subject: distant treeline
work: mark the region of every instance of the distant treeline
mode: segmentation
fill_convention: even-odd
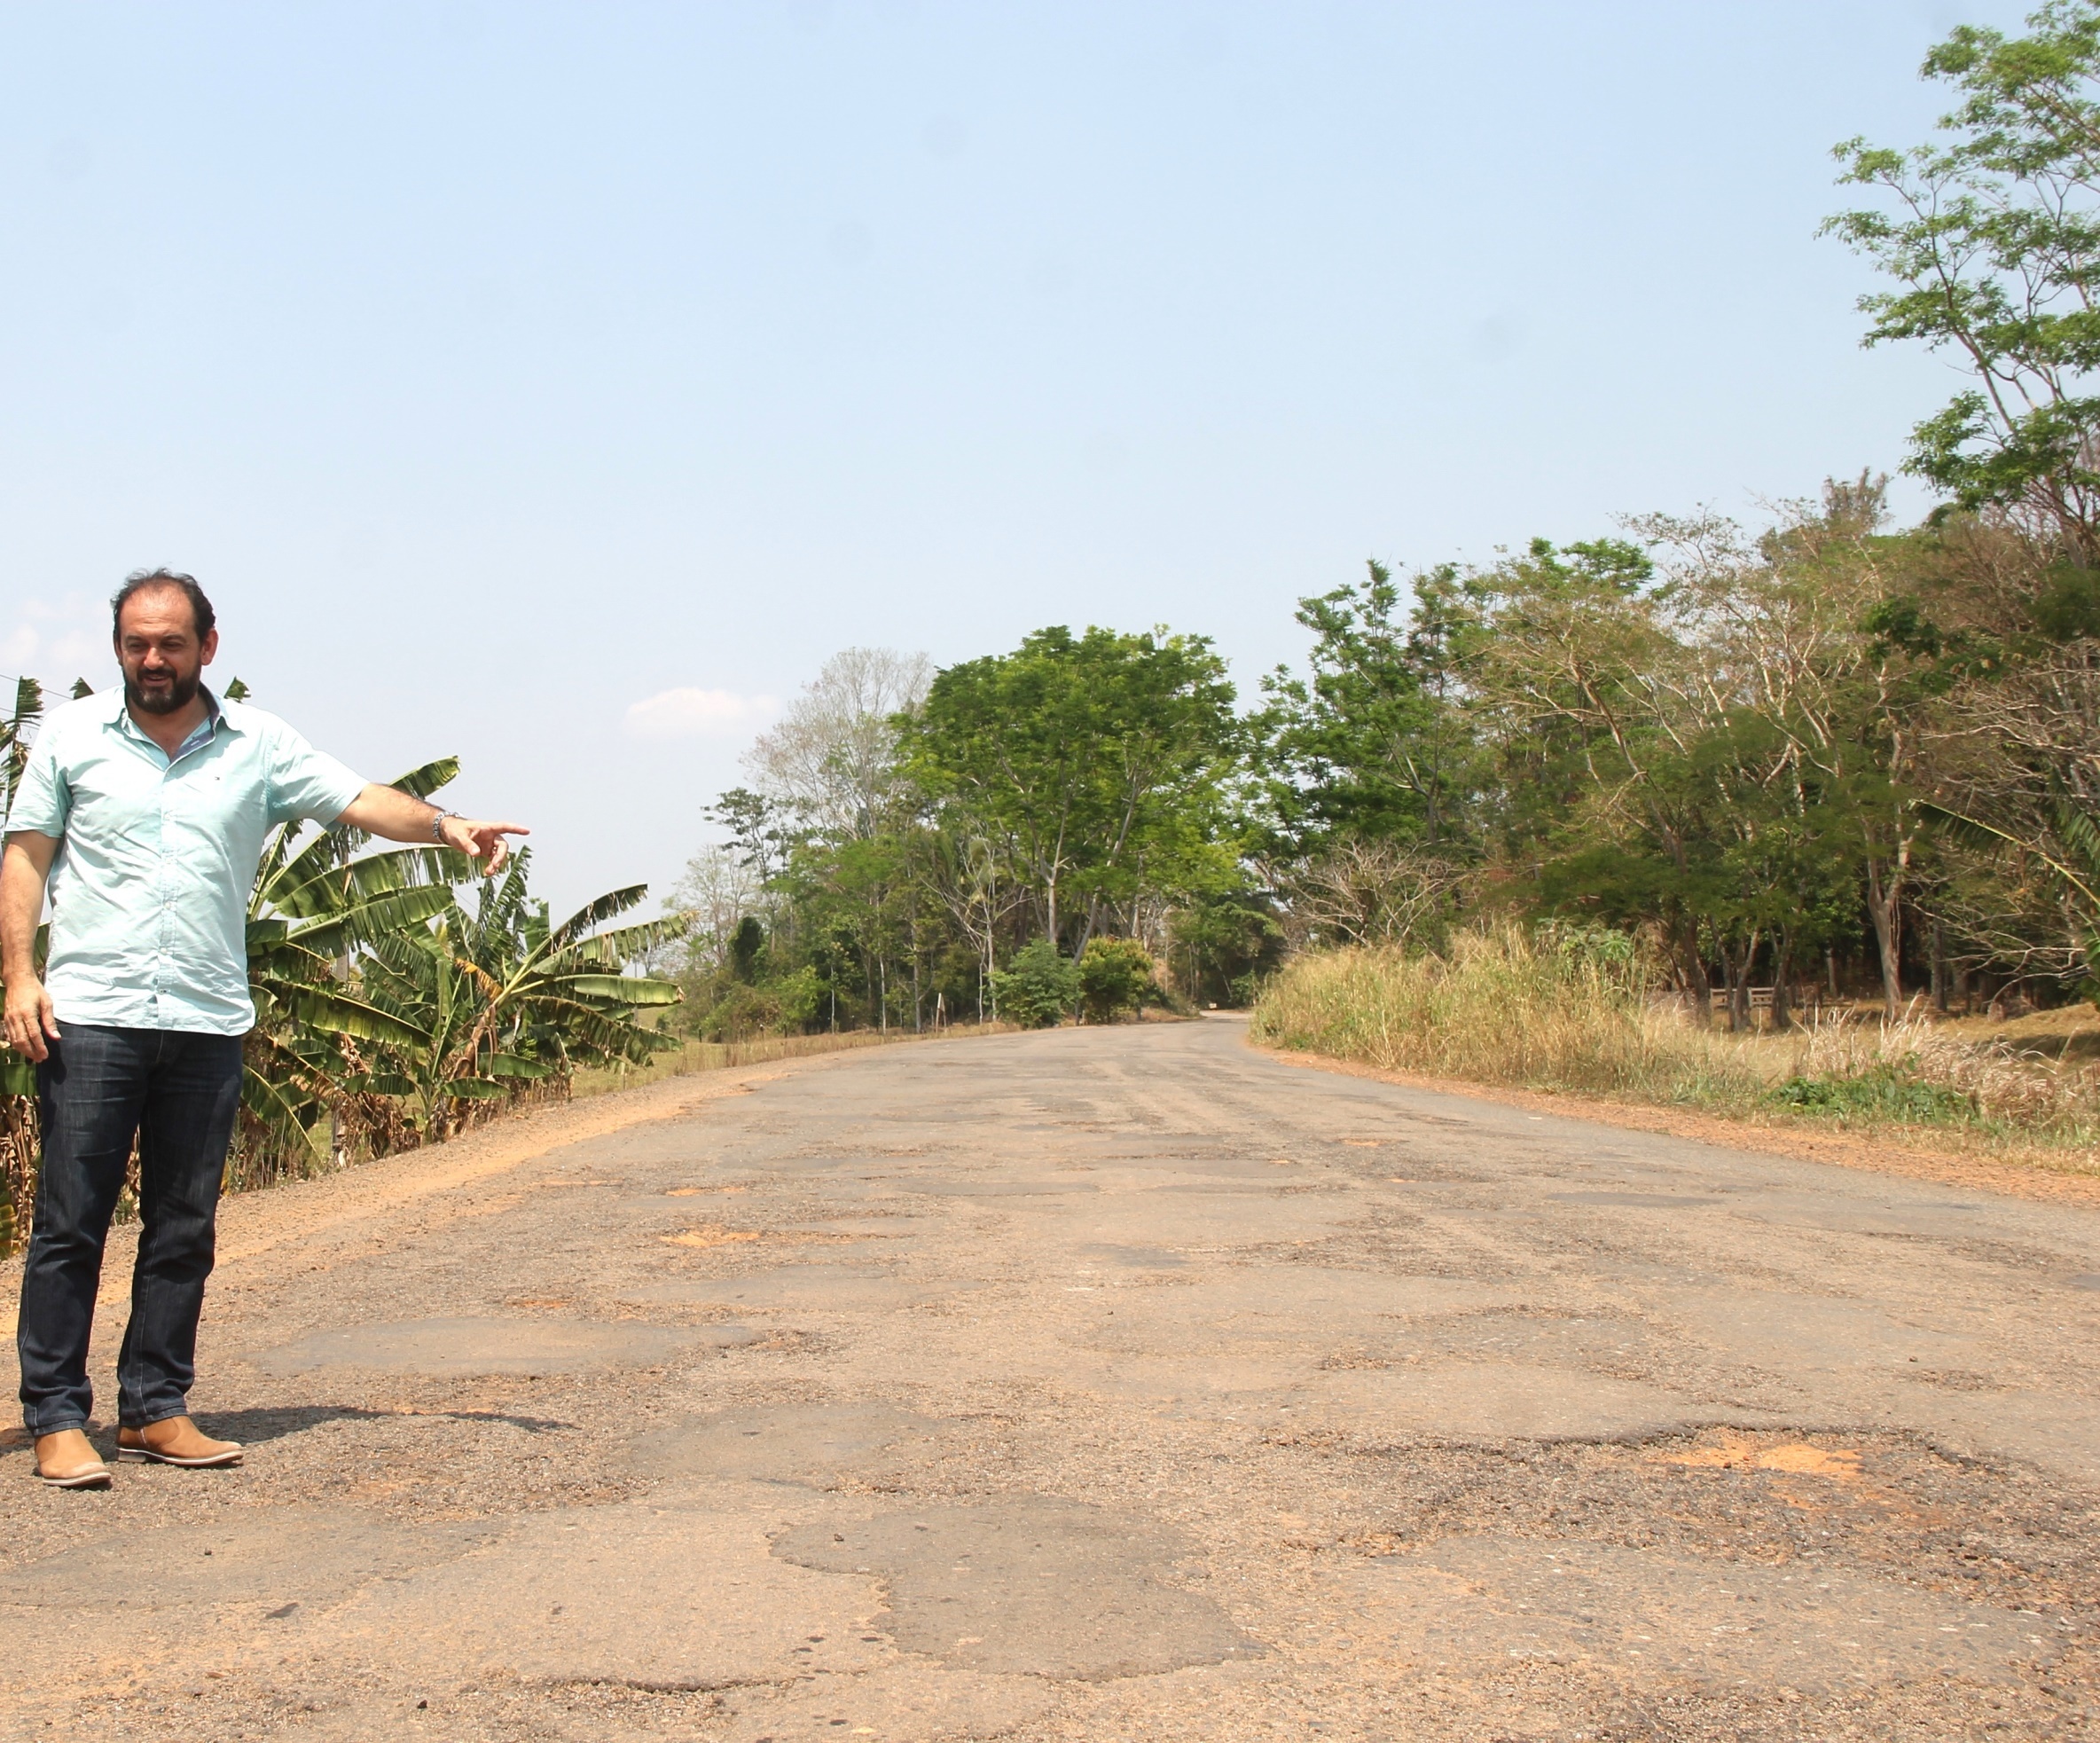
[[[1886,290],[1862,299],[1870,342],[1922,341],[1968,371],[1964,389],[1914,430],[1906,467],[1942,499],[1924,525],[1890,526],[1883,479],[1863,473],[1747,530],[1713,514],[1631,518],[1563,546],[1541,541],[1492,564],[1389,569],[1297,603],[1313,647],[1305,669],[1271,673],[1245,708],[1203,636],[1044,629],[1015,650],[933,672],[922,660],[857,649],[836,657],[750,758],[750,781],[711,808],[724,842],[696,857],[675,904],[687,917],[685,1016],[706,1032],[934,1021],[1019,996],[1031,1011],[1085,1002],[1072,970],[1100,938],[1135,941],[1181,999],[1238,1000],[1288,949],[1336,941],[1436,945],[1458,917],[1484,912],[1574,918],[1644,938],[1684,992],[1743,1015],[1751,984],[1774,987],[1779,1018],[1808,983],[1903,999],[2019,986],[2045,1000],[2074,996],[2092,979],[2100,899],[2100,4],[2052,4],[2018,37],[1963,27],[1932,51],[1924,68],[1955,100],[1936,142],[1905,153],[1847,142],[1840,175],[1870,200],[1827,225],[1885,274]]]
[[[1298,603],[1314,645],[1307,669],[1271,673],[1246,711],[1203,637],[1043,630],[1013,651],[932,672],[923,661],[858,648],[837,656],[748,758],[752,780],[711,808],[727,840],[698,854],[671,903],[686,918],[686,1018],[708,1034],[930,1021],[992,1013],[1023,946],[1048,940],[1070,962],[1107,937],[1140,943],[1180,998],[1234,1002],[1288,950],[1338,942],[1438,945],[1456,920],[1486,912],[1582,919],[1647,938],[1683,990],[1743,1009],[1747,987],[1815,983],[1904,998],[2022,983],[2043,999],[2069,996],[2088,976],[2084,818],[2100,798],[2100,580],[1992,515],[1965,513],[1905,531],[1884,527],[1880,480],[1832,485],[1753,539],[1718,518],[1641,520],[1604,538],[1398,579],[1375,563],[1363,581]]]

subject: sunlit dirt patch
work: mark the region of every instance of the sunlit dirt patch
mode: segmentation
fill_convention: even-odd
[[[811,1231],[774,1231],[731,1229],[718,1225],[705,1225],[659,1237],[668,1244],[695,1248],[709,1248],[762,1241],[780,1244],[832,1244],[850,1243],[856,1237],[840,1234]]]
[[[1790,1474],[1822,1476],[1847,1483],[1861,1480],[1861,1453],[1849,1449],[1825,1449],[1800,1441],[1760,1448],[1750,1437],[1723,1433],[1719,1445],[1677,1449],[1651,1455],[1662,1462],[1689,1466],[1783,1472]]]

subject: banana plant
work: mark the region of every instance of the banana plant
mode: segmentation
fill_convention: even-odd
[[[18,678],[12,712],[0,722],[0,818],[5,818],[27,762],[33,734],[45,707],[43,687],[35,678]],[[28,1098],[35,1094],[34,1068],[26,1057],[0,1046],[0,1096]],[[41,970],[46,946],[47,929],[38,928],[34,957]]]
[[[441,1136],[462,1117],[458,1103],[508,1096],[525,1080],[568,1073],[577,1064],[619,1059],[644,1063],[669,1041],[630,1017],[636,1008],[675,1004],[682,995],[674,983],[619,971],[672,934],[676,922],[655,922],[605,930],[598,929],[643,900],[647,886],[637,885],[600,897],[557,926],[550,924],[545,906],[527,894],[530,850],[523,850],[502,880],[484,884],[473,915],[455,900],[427,927],[394,930],[372,941],[359,970],[369,1004],[413,1036],[385,1048],[415,1100],[426,1134]]]
[[[12,799],[27,761],[31,738],[45,707],[42,685],[31,677],[18,678],[12,714],[0,723],[0,818],[12,808]]]
[[[17,678],[12,713],[0,720],[0,819],[7,814],[27,762],[32,739],[46,707],[43,686],[33,677]],[[83,679],[75,680],[70,694],[74,700],[94,693]]]
[[[452,904],[451,883],[471,875],[471,864],[455,851],[420,846],[362,853],[370,837],[352,828],[334,826],[299,847],[300,824],[280,827],[267,842],[251,895],[247,929],[249,980],[258,1020],[247,1043],[242,1106],[270,1148],[294,1152],[319,1147],[329,1111],[352,1095],[370,1089],[372,1073],[357,1043],[416,1047],[417,1032],[357,995],[357,955],[397,932],[417,930]],[[447,758],[420,766],[391,783],[419,798],[437,790],[457,775],[458,759]]]

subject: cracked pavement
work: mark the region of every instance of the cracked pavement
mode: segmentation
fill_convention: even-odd
[[[106,1495],[43,1492],[16,1436],[0,1483],[0,1736],[454,1739],[1154,1739],[2080,1738],[2098,1735],[2100,1212],[1700,1144],[1276,1063],[1216,1019],[896,1046],[659,1085],[226,1205],[192,1403],[205,1426],[249,1444],[233,1472],[123,1467]],[[95,1373],[106,1400],[130,1239],[114,1238]]]

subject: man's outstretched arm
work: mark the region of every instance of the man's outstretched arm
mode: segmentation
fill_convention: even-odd
[[[445,844],[484,863],[483,875],[494,875],[510,856],[510,846],[505,836],[529,835],[529,828],[515,823],[466,819],[443,811],[397,789],[368,783],[335,821],[392,841]]]
[[[35,943],[48,875],[60,842],[30,829],[10,833],[0,853],[0,976],[5,982],[4,1030],[7,1044],[33,1061],[43,1061],[48,1055],[47,1040],[59,1036],[52,1004],[35,969]]]

